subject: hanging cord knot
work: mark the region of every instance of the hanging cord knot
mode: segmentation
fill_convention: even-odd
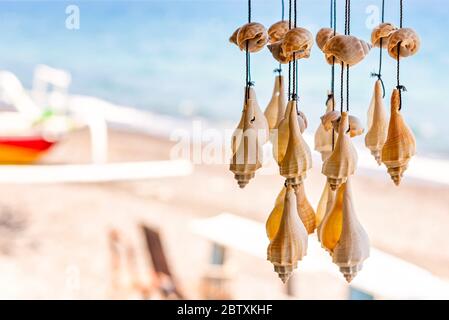
[[[274,73],[278,73],[279,77],[282,73],[282,69],[280,67],[273,70]]]
[[[253,81],[248,81],[247,83],[247,87],[253,87],[255,84],[255,82]]]
[[[386,90],[384,82],[382,78],[382,75],[379,73],[372,72],[371,75],[371,77],[377,77],[380,82],[381,82],[383,93],[383,98],[385,98],[386,92]]]
[[[291,100],[294,101],[298,101],[299,99],[297,94],[296,93],[292,93],[291,96]]]
[[[334,94],[333,93],[329,93],[327,96],[326,103],[325,104],[327,105],[329,101],[333,100],[334,96]]]

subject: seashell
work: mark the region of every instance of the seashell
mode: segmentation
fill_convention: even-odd
[[[323,162],[332,152],[332,142],[336,140],[336,135],[334,131],[329,132],[329,130],[325,130],[324,126],[321,121],[315,133],[314,139],[315,145],[315,150],[321,153],[322,158]],[[335,103],[335,100],[332,94],[328,93],[329,97],[326,102],[326,113],[331,112]],[[334,134],[334,137],[331,135]]]
[[[291,114],[292,110],[296,110],[296,101],[293,100],[288,102],[284,117],[279,123],[277,133],[277,137],[272,138],[273,148],[273,155],[279,165],[285,155],[288,143],[289,137],[290,128],[289,121],[289,115]],[[298,112],[297,118],[299,126],[301,133],[303,133],[307,127],[308,123],[304,113]]]
[[[268,40],[270,44],[276,43],[277,42],[283,39],[285,35],[289,30],[289,22],[284,20],[274,23],[268,30]]]
[[[278,127],[279,123],[285,115],[285,98],[284,79],[285,78],[281,75],[275,77],[275,81],[274,86],[272,97],[267,107],[266,108],[264,113],[269,125],[269,129],[272,130]]]
[[[324,47],[327,42],[332,38],[339,34],[334,32],[334,29],[330,28],[323,28],[318,31],[318,32],[315,39],[318,46],[320,50],[323,50]]]
[[[308,233],[311,234],[313,233],[316,227],[316,220],[315,213],[306,196],[303,184],[301,184],[295,191],[297,206],[298,214]],[[280,222],[282,217],[282,213],[284,209],[284,204],[285,196],[287,188],[283,187],[276,199],[274,207],[267,220],[266,225],[266,231],[269,241],[273,240],[279,228]]]
[[[240,27],[238,27],[233,33],[229,39],[230,42],[238,46],[237,37],[239,30],[240,32]]]
[[[388,125],[386,112],[383,101],[382,92],[382,88],[381,81],[377,80],[375,84],[374,94],[373,95],[368,113],[368,131],[365,137],[365,146],[369,149],[379,165],[381,164],[381,154],[382,148],[386,140],[387,136],[387,129]]]
[[[339,131],[339,125],[341,117],[341,112],[337,111],[330,111],[321,117],[321,122],[323,126],[324,130],[329,131],[332,127],[336,133]],[[351,115],[348,117],[349,121],[349,133],[350,137],[354,137],[363,134],[364,129],[360,121],[357,117]]]
[[[369,238],[356,216],[352,199],[352,193],[351,191],[350,178],[346,183],[342,185],[343,192],[342,223],[341,234],[337,243],[333,250],[333,262],[338,265],[340,270],[349,284],[353,279],[362,268],[364,261],[369,257],[370,251]]]
[[[341,185],[335,193],[329,187],[329,191],[328,195],[326,213],[321,223],[318,228],[318,238],[321,243],[322,247],[326,250],[332,255],[333,251],[339,240],[341,235],[342,230],[343,210],[343,199],[344,189]]]
[[[308,236],[307,231],[298,216],[295,192],[291,186],[287,186],[284,207],[278,230],[268,246],[267,253],[267,259],[273,263],[275,272],[277,272],[284,284],[289,278],[293,270],[297,268],[297,263],[307,254]]]
[[[313,208],[309,202],[305,193],[304,182],[298,186],[295,190],[297,201],[297,208],[299,216],[307,231],[309,235],[315,232],[316,226],[316,216],[315,212]]]
[[[411,56],[415,54],[419,51],[421,43],[418,35],[413,29],[409,28],[403,28],[396,31],[392,34],[388,43],[388,50],[389,54],[392,58],[397,59],[397,49],[399,43],[400,45],[400,57],[407,57]]]
[[[348,126],[348,114],[343,111],[341,119],[341,125],[339,127],[338,137],[335,146],[334,150],[330,156],[323,164],[322,173],[326,176],[331,189],[335,191],[341,184],[345,182],[350,175],[354,174],[357,163],[357,153],[349,137],[346,133]]]
[[[280,174],[286,178],[288,183],[295,185],[301,184],[306,175],[306,173],[312,166],[311,152],[301,133],[298,121],[298,116],[295,108],[290,108],[289,121],[289,134],[287,147],[285,153],[285,155],[279,165],[280,167]],[[294,101],[296,107],[296,100],[295,102]]]
[[[347,65],[352,66],[357,64],[363,60],[367,55],[371,49],[371,45],[360,39],[356,37],[348,35],[338,35],[331,38],[325,45],[322,51],[331,58],[334,57],[339,61],[343,62]]]
[[[378,48],[381,46],[380,41],[382,38],[382,48],[386,48],[388,47],[388,43],[392,34],[397,30],[399,30],[393,24],[389,23],[382,23],[373,29],[371,36],[371,42],[373,46]]]
[[[265,117],[258,106],[254,90],[251,86],[248,90],[248,94],[244,108],[242,118],[239,124],[242,128],[234,133],[232,145],[233,150],[233,154],[230,165],[230,169],[234,174],[239,185],[242,189],[248,184],[249,180],[253,178],[256,170],[260,168],[262,162],[263,144],[268,140],[268,124]]]
[[[278,195],[275,202],[275,205],[268,218],[266,224],[266,230],[267,236],[270,241],[273,240],[276,235],[277,231],[278,231],[284,208],[284,204],[286,193],[287,188],[283,187],[281,191]]]
[[[238,32],[237,37],[237,43],[239,47],[242,51],[247,51],[247,42],[248,44],[248,51],[253,53],[259,51],[267,44],[268,40],[268,35],[266,30],[264,26],[259,23],[254,22],[243,25]]]
[[[282,51],[281,48],[282,41],[279,41],[272,44],[270,44],[267,46],[275,60],[282,64],[286,64],[290,62],[289,59],[289,57],[286,57]]]
[[[282,56],[287,57],[288,61],[293,61],[293,55],[295,60],[306,58],[310,58],[310,52],[314,42],[312,33],[304,28],[295,28],[288,31],[282,41],[280,50],[282,51]]]
[[[321,223],[326,215],[333,207],[335,200],[335,192],[331,190],[328,183],[326,183],[318,204],[316,212],[316,217],[317,235],[319,240],[320,238],[320,229]]]
[[[411,158],[416,152],[416,142],[413,134],[406,124],[399,110],[400,102],[399,89],[394,89],[391,100],[391,115],[389,125],[387,138],[382,150],[382,161],[386,166],[391,177],[395,184],[399,185],[404,172],[407,168]]]

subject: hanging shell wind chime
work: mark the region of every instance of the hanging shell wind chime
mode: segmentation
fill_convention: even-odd
[[[397,61],[397,85],[392,94],[391,103],[391,112],[387,137],[381,152],[381,160],[387,168],[389,174],[395,185],[399,186],[405,170],[408,168],[408,164],[410,160],[416,153],[416,142],[412,132],[405,122],[401,114],[402,102],[402,91],[406,90],[400,83],[400,62],[401,58],[409,57],[417,53],[420,48],[420,39],[417,33],[411,28],[403,28],[403,5],[402,0],[400,0],[400,28],[392,33],[389,37],[387,48],[390,56]]]
[[[249,21],[249,22],[236,30],[230,38],[230,42],[234,43],[242,50],[246,51],[246,81],[243,113],[237,128],[232,137],[232,156],[230,166],[230,171],[232,171],[240,187],[244,188],[255,175],[255,172],[262,166],[263,144],[268,140],[269,130],[267,121],[258,104],[255,92],[250,79],[250,73],[249,69],[250,59],[250,53],[258,52],[264,47],[268,40],[268,35],[263,25],[259,23]]]

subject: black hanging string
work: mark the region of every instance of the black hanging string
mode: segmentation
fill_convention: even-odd
[[[329,95],[328,96],[328,101],[326,102],[326,106],[328,102],[330,99],[332,102],[332,111],[336,110],[335,109],[335,95],[334,97],[335,91],[335,56],[332,57],[331,76],[331,91]],[[336,0],[330,0],[330,4],[331,9],[330,16],[330,27],[333,28],[335,37],[336,33],[337,26],[336,21]],[[335,144],[335,133],[333,129],[332,131],[332,150],[334,150]]]
[[[285,9],[285,7],[284,0],[281,0],[281,20],[284,21],[285,19],[284,13]],[[282,70],[282,65],[280,62],[278,68],[273,71],[276,72],[277,72],[279,76],[281,76]]]
[[[401,85],[400,80],[400,50],[402,42],[399,42],[397,46],[397,88],[399,92],[399,107],[398,111],[402,109],[402,93],[403,91],[407,91],[405,87],[406,86]],[[403,2],[404,1],[400,0],[400,28],[404,27],[403,26]]]
[[[382,77],[382,70],[383,50],[383,38],[380,38],[380,42],[379,59],[379,66],[378,73],[373,72],[371,75],[373,77],[377,77],[380,82],[381,82],[383,93],[383,99],[385,96],[386,92],[384,83]],[[381,22],[384,23],[385,21],[385,0],[382,0],[381,17]]]
[[[284,0],[281,0],[281,6],[282,10],[281,11],[281,15],[282,19],[280,20],[284,21],[285,19],[284,15],[285,9],[285,7]]]
[[[291,94],[292,90],[291,91],[292,73],[292,64],[290,61],[288,64],[288,97],[289,101],[291,98]],[[291,17],[292,13],[292,2],[293,1],[289,0],[289,11],[288,15],[289,19],[289,30],[292,29],[292,21]]]
[[[349,102],[350,82],[349,80],[350,76],[350,66],[348,65],[345,67],[347,68],[346,71],[347,75],[346,76],[346,111],[349,112]],[[350,0],[346,0],[346,8],[347,12],[346,17],[347,21],[346,22],[347,27],[346,34],[349,35],[350,35],[350,29],[351,9],[351,2]]]
[[[293,76],[292,85],[292,100],[297,100],[297,73],[298,65],[295,52],[293,52],[293,63],[292,78]],[[294,6],[293,23],[293,27],[296,28],[297,26],[297,2],[298,1],[294,0]]]
[[[249,40],[247,40],[246,43],[246,95],[245,99],[246,101],[249,97],[249,89],[252,85],[253,87],[253,82],[251,80],[251,71],[250,67],[251,63],[250,57],[249,46]],[[252,11],[251,4],[251,0],[248,0],[248,23],[251,23],[251,17]]]

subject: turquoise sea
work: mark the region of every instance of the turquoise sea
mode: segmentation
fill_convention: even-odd
[[[36,64],[45,64],[70,71],[74,77],[70,92],[100,97],[116,103],[179,117],[201,116],[216,120],[237,121],[242,107],[245,56],[227,40],[236,27],[245,23],[247,15],[247,0],[154,0],[143,1],[0,1],[0,68],[12,71],[30,88],[32,80],[32,72]],[[404,96],[403,114],[417,136],[420,154],[449,158],[449,129],[447,112],[449,101],[449,57],[448,52],[449,8],[444,0],[404,0],[404,26],[415,27],[422,39],[422,48],[419,54],[403,61],[401,78],[408,91]],[[324,108],[324,103],[330,80],[330,68],[325,62],[319,49],[314,47],[311,59],[300,61],[299,72],[300,107],[309,117],[312,133]],[[371,97],[374,81],[369,74],[377,69],[378,50],[373,50],[367,59],[351,70],[351,112],[364,120]],[[267,49],[252,56],[252,77],[255,82],[260,105],[263,109],[270,98],[273,82],[273,69],[277,66]],[[329,0],[298,0],[298,23],[315,33],[319,28],[329,25]],[[381,4],[380,0],[353,0],[351,33],[369,41],[371,31],[369,25],[371,10]],[[253,19],[267,26],[279,20],[281,15],[281,0],[253,0]],[[395,61],[385,55],[383,73],[387,91],[386,103],[395,84]],[[66,29],[67,5],[77,5],[80,11],[80,30]],[[398,24],[399,16],[399,1],[387,0],[386,20]],[[338,24],[341,31],[344,5],[342,0],[338,0]]]

